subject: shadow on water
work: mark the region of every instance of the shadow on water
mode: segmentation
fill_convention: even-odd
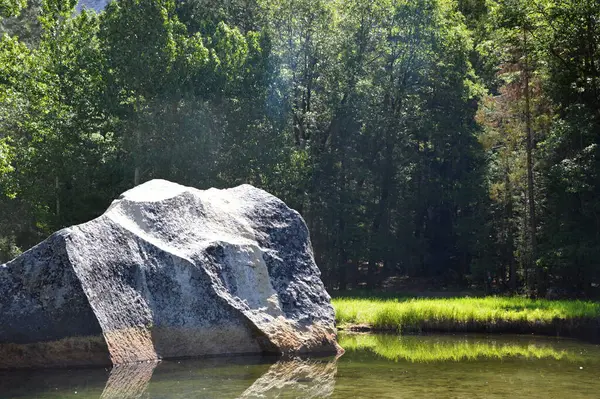
[[[145,363],[115,367],[111,370],[101,369],[16,371],[0,371],[0,398],[65,398],[138,399],[151,397],[170,398],[198,397],[213,398],[245,398],[289,396],[307,398],[329,398],[334,391],[337,363],[335,359],[312,360],[302,359],[280,360],[270,357],[247,356],[177,361],[167,361],[159,363]]]

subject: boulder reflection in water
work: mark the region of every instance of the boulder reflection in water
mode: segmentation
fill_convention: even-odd
[[[335,386],[335,378],[337,371],[337,361],[294,359],[290,360],[280,360],[273,365],[238,397],[240,398],[277,397],[281,395],[306,398],[324,398],[332,396]],[[100,399],[138,399],[142,397],[148,388],[155,369],[158,363],[152,362],[120,366],[113,368]]]
[[[149,384],[158,362],[143,363],[119,366],[112,369],[105,387],[100,399],[137,399],[141,397],[146,390]]]
[[[282,360],[276,363],[262,376],[253,383],[239,398],[268,397],[278,397],[285,392],[285,397],[290,396],[306,398],[324,398],[332,396],[335,386],[335,376],[337,372],[337,363],[335,360],[328,362],[324,361],[293,359],[295,360]]]

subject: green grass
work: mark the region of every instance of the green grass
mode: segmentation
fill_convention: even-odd
[[[569,300],[552,301],[548,300],[535,300],[517,297],[452,298],[434,299],[391,299],[369,298],[364,299],[339,297],[332,300],[338,325],[343,328],[349,325],[365,325],[377,330],[391,330],[400,331],[404,330],[467,331],[513,331],[521,329],[525,332],[538,329],[541,333],[548,332],[554,327],[568,328],[575,327],[583,322],[596,321],[600,319],[600,302]],[[543,331],[545,327],[549,331]]]
[[[550,345],[537,344],[528,342],[496,342],[488,340],[466,339],[456,339],[455,337],[403,336],[360,334],[341,334],[339,340],[341,346],[347,351],[353,351],[368,350],[384,358],[394,361],[406,361],[419,363],[449,361],[464,361],[481,359],[530,358],[540,359],[544,358],[561,360],[578,361],[582,360],[580,356],[575,353],[555,348]]]

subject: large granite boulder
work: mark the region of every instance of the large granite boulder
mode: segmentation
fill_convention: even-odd
[[[89,222],[61,230],[12,261],[0,266],[0,368],[63,365],[119,364],[168,358],[267,352],[284,354],[335,353],[341,350],[337,344],[333,309],[314,260],[307,228],[301,216],[274,196],[249,185],[223,190],[211,189],[203,191],[162,180],[153,180],[126,192],[101,216]]]

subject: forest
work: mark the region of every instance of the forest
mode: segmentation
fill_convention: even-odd
[[[100,12],[79,7],[76,0],[0,0],[0,262],[11,259],[58,229],[98,217],[120,193],[144,181],[160,178],[203,189],[248,183],[273,193],[302,214],[309,228],[315,256],[329,290],[379,289],[416,280],[435,288],[470,287],[535,296],[594,297],[600,292],[600,1],[583,0],[115,0]]]

